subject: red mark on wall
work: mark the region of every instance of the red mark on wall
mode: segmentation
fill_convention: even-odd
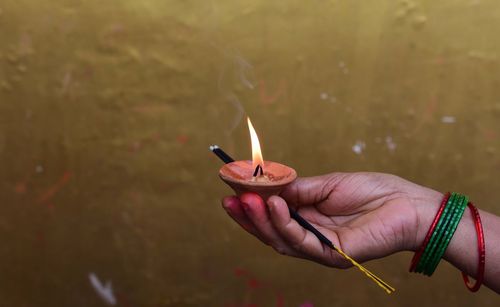
[[[429,102],[426,107],[424,115],[424,118],[427,120],[431,118],[434,114],[437,108],[437,98],[434,96],[432,96]]]
[[[17,182],[14,187],[14,192],[18,194],[23,194],[27,192],[28,188],[28,182],[30,181],[30,177],[32,177],[28,174],[29,175],[24,176],[24,178]]]
[[[188,142],[189,138],[187,135],[182,135],[182,134],[177,136],[176,140],[179,144],[184,145]]]
[[[50,206],[54,206],[52,204],[48,203],[54,196],[59,190],[65,186],[72,176],[72,172],[66,171],[59,179],[55,184],[54,184],[38,197],[37,201],[38,203],[47,204]]]
[[[14,191],[18,194],[23,194],[25,193],[27,189],[26,182],[24,181],[20,182],[18,182],[15,186]]]
[[[422,127],[430,121],[436,112],[438,103],[438,98],[434,95],[432,95],[429,101],[426,105],[422,113],[421,114],[421,119],[417,123],[415,126],[414,133],[418,133]]]
[[[497,138],[497,134],[495,130],[491,129],[483,128],[485,129],[481,129],[483,134],[485,138],[491,141],[496,139]]]
[[[434,64],[441,65],[443,65],[445,63],[446,59],[442,56],[439,56],[434,59]]]
[[[135,152],[139,151],[142,147],[142,145],[140,141],[136,141],[131,144],[129,148],[129,152]]]
[[[138,205],[142,203],[142,195],[137,191],[130,191],[129,194],[129,196],[132,201],[134,205]]]
[[[247,284],[248,288],[253,289],[257,289],[261,287],[261,283],[256,279],[254,278],[250,278],[247,280]]]
[[[252,273],[240,267],[236,267],[233,271],[233,274],[237,277],[244,280],[246,283],[247,293],[257,293],[263,291],[269,291],[274,294],[275,298],[275,307],[284,307],[284,298],[281,292],[273,287],[273,286],[268,284],[263,281],[258,280]],[[258,306],[255,304],[236,304],[226,304],[225,306],[236,306],[240,307],[251,306]]]
[[[248,275],[248,271],[247,271],[244,269],[237,267],[233,270],[234,275],[238,277]]]
[[[266,82],[262,80],[259,81],[259,92],[260,100],[262,104],[270,104],[274,103],[279,100],[277,99],[284,98],[285,98],[287,91],[287,84],[286,80],[281,79],[283,80],[280,80],[277,87],[274,91],[273,93],[269,94],[267,90]]]
[[[118,305],[125,307],[131,307],[130,303],[127,297],[124,293],[120,292],[117,292],[116,295]]]
[[[284,307],[284,298],[282,294],[280,293],[278,293],[276,297],[276,307]]]

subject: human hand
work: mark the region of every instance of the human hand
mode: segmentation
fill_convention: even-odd
[[[246,230],[280,253],[296,257],[308,259],[333,267],[345,268],[352,265],[337,253],[321,243],[312,233],[306,230],[290,217],[288,205],[292,207],[336,245],[359,262],[382,257],[403,250],[415,250],[422,241],[428,227],[421,227],[420,224],[428,225],[443,196],[441,193],[414,184],[396,176],[377,173],[333,173],[328,175],[306,178],[299,178],[285,189],[280,196],[272,196],[265,202],[257,194],[245,193],[241,197],[229,196],[224,198],[222,204],[227,213]]]

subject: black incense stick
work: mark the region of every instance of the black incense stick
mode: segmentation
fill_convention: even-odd
[[[223,162],[227,164],[236,161],[233,159],[228,155],[217,145],[213,145],[209,147],[210,150],[220,158]]]
[[[303,227],[308,230],[312,232],[320,241],[328,246],[332,249],[336,249],[336,248],[332,242],[327,238],[318,230],[300,215],[294,210],[290,208],[289,207],[290,216],[295,220]]]
[[[333,249],[336,249],[333,243],[328,239],[319,231],[312,225],[306,220],[296,212],[296,211],[289,207],[290,216],[300,224],[301,226],[310,231],[323,243]],[[223,162],[228,163],[234,162],[234,160],[227,154],[217,145],[210,146],[210,150],[216,154]],[[260,169],[262,173],[262,168],[258,165],[254,173],[254,178]]]

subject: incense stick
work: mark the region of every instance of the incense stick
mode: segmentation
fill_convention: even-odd
[[[343,252],[340,248],[336,247],[333,243],[312,225],[295,211],[289,207],[290,216],[294,219],[303,227],[308,230],[312,232],[320,241],[336,251],[349,261],[361,271],[366,275],[373,280],[389,294],[395,291],[395,289],[380,278],[368,270],[358,263],[353,259]]]
[[[373,273],[368,270],[342,251],[342,250],[334,245],[331,241],[293,209],[289,207],[290,217],[297,221],[299,225],[310,231],[317,237],[319,241],[323,243],[339,253],[343,257],[347,260],[351,262],[352,265],[356,267],[368,277],[373,280],[376,284],[382,288],[389,294],[395,291],[395,289]],[[235,161],[217,145],[213,145],[208,148],[217,155],[221,160],[227,164]],[[256,168],[253,176],[255,177],[258,173],[260,168],[261,175],[263,171],[259,164]]]
[[[211,145],[209,148],[212,152],[218,156],[221,160],[227,164],[235,161],[234,160],[228,155],[217,145]]]

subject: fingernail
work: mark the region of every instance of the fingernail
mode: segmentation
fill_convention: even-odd
[[[268,201],[268,207],[270,211],[274,210],[276,208],[274,208],[276,204],[275,203],[275,202],[271,197]]]
[[[269,210],[269,211],[273,211],[274,209],[274,205],[271,200],[270,202],[269,200],[268,205],[269,206],[267,206]]]

